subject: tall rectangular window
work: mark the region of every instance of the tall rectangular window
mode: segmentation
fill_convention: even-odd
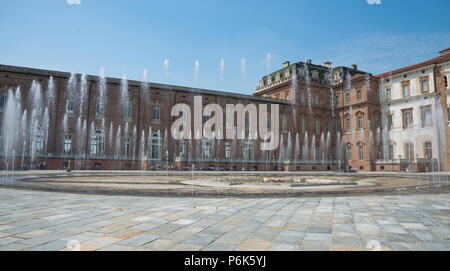
[[[124,117],[128,119],[132,117],[132,105],[131,101],[129,101],[125,103],[124,110]]]
[[[160,121],[160,105],[154,105],[153,110],[153,120],[156,121]]]
[[[403,97],[407,97],[410,96],[410,88],[409,81],[405,82],[403,82],[402,85],[402,91]]]
[[[211,157],[211,141],[207,139],[203,139],[202,142],[202,158],[205,159],[210,159]]]
[[[359,129],[363,129],[363,116],[358,116],[357,119],[357,128]]]
[[[40,130],[39,130],[36,135],[36,150],[38,153],[42,153],[44,148],[44,133]]]
[[[320,131],[320,120],[315,120],[315,129],[318,134]]]
[[[68,99],[66,102],[66,113],[72,114],[73,112],[74,114],[74,100]]]
[[[162,156],[161,139],[161,134],[158,132],[156,132],[151,135],[151,143],[150,147],[151,159],[160,160],[161,160]]]
[[[306,119],[304,118],[301,119],[302,131],[306,131]]]
[[[388,155],[387,159],[389,160],[393,160],[394,158],[394,146],[390,144],[389,146],[388,144],[387,157]]]
[[[182,158],[186,158],[186,140],[185,142],[184,140],[180,142],[180,157]]]
[[[403,128],[406,129],[410,128],[412,127],[413,119],[412,113],[412,109],[410,108],[411,109],[406,109],[402,110],[403,118]]]
[[[429,91],[429,82],[428,77],[424,77],[420,79],[420,85],[422,94],[423,93],[428,93]]]
[[[428,127],[432,126],[432,113],[430,105],[422,108],[422,127]]]
[[[412,143],[406,143],[404,144],[405,158],[410,161],[413,159],[414,159],[414,144]]]
[[[318,105],[319,105],[319,96],[317,95],[315,95],[315,104]]]
[[[98,156],[103,155],[105,152],[105,145],[104,130],[102,129],[96,129],[92,132],[91,139],[91,155]]]
[[[361,101],[362,99],[362,92],[363,91],[359,90],[357,92],[357,97],[358,101]]]
[[[430,142],[425,142],[424,146],[425,152],[425,158],[427,159],[431,159],[432,157],[432,143]]]
[[[303,92],[301,92],[301,97],[300,95],[301,99],[300,98],[301,102],[302,103],[304,104],[305,102],[305,93]]]
[[[335,105],[338,106],[339,106],[339,96],[336,96],[335,99]]]
[[[392,98],[391,89],[389,86],[387,89],[386,87],[386,100],[390,100]]]
[[[69,154],[67,153],[72,153],[72,135],[68,134],[65,134],[64,137],[64,153]]]
[[[345,100],[346,104],[349,104],[350,102],[350,92],[346,92],[345,95]]]
[[[97,99],[96,102],[96,116],[99,117],[103,117],[104,115],[104,103],[101,99]]]
[[[127,158],[131,157],[131,138],[125,137],[127,138],[123,138],[123,157]]]
[[[328,121],[328,132],[331,132],[332,130],[332,121]]]
[[[359,145],[359,160],[364,160],[364,147],[363,145]]]
[[[345,127],[346,131],[350,131],[351,129],[351,118],[349,117],[348,116],[345,120]]]
[[[228,159],[231,157],[231,143],[225,143],[225,158]]]
[[[390,113],[388,116],[387,114],[387,127],[388,129],[392,129],[393,125],[393,117]]]
[[[4,109],[6,107],[7,103],[8,95],[8,91],[6,90],[2,90],[0,94],[0,109]]]
[[[347,158],[348,160],[352,160],[352,149],[351,145],[347,145],[347,149],[346,147],[347,153]]]

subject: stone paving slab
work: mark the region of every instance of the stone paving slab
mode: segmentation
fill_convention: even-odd
[[[11,250],[101,250],[109,251],[132,250],[152,251],[157,250],[209,251],[250,250],[294,251],[335,250],[433,250],[450,251],[450,197],[448,193],[436,194],[349,196],[341,197],[293,198],[180,198],[87,195],[16,190],[0,188],[0,251]]]

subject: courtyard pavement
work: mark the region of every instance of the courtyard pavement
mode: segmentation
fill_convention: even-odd
[[[450,250],[450,194],[432,194],[299,198],[210,198],[105,196],[18,190],[0,188],[0,250],[181,250],[185,251],[212,250],[280,250],[284,251],[311,250]]]

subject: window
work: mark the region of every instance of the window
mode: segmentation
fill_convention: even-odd
[[[92,134],[91,139],[91,155],[97,156],[102,155],[104,154],[105,150],[104,130],[102,129],[95,129]]]
[[[394,148],[393,148],[394,146],[390,144],[389,146],[388,144],[387,155],[388,156],[387,159],[390,160],[394,160]]]
[[[285,96],[285,100],[289,100],[289,94],[286,93]]]
[[[388,116],[387,114],[387,127],[388,129],[392,129],[393,125],[393,117],[390,113]]]
[[[405,143],[404,148],[405,154],[405,158],[410,161],[414,158],[414,144],[412,143]]]
[[[281,128],[282,132],[287,132],[287,120],[286,115],[282,115],[282,117]]]
[[[305,103],[305,93],[303,92],[301,92],[301,103]]]
[[[336,128],[337,132],[340,132],[341,130],[341,121],[339,118],[337,121]]]
[[[180,143],[180,151],[179,149],[180,153],[180,158],[186,158],[186,141],[182,140]]]
[[[72,114],[73,112],[74,114],[74,101],[70,99],[69,98],[66,102],[66,113]]]
[[[357,92],[357,97],[358,101],[361,101],[362,99],[362,92],[363,91],[359,90]]]
[[[153,110],[153,120],[156,121],[160,121],[160,105],[154,105]]]
[[[446,88],[449,86],[448,83],[448,77],[446,76],[444,76],[444,84]]]
[[[405,82],[402,82],[402,91],[403,97],[407,97],[410,96],[410,88],[409,81]]]
[[[267,115],[267,130],[270,130],[271,128],[271,115]],[[228,117],[228,114],[227,115]]]
[[[431,159],[432,157],[432,146],[431,142],[425,142],[424,146],[425,152],[425,158],[427,159]]]
[[[231,157],[231,143],[226,143],[225,146],[225,158],[228,159]]]
[[[428,127],[432,126],[432,113],[430,105],[422,108],[422,127]]]
[[[301,122],[302,131],[306,131],[306,120],[307,119],[303,118],[302,117]]]
[[[421,91],[422,93],[426,93],[429,92],[429,82],[428,77],[424,77],[420,79],[420,83]]]
[[[320,120],[315,120],[315,129],[318,134],[320,131]]]
[[[151,153],[151,159],[158,160],[160,160],[162,157],[161,138],[161,134],[158,132],[156,132],[152,134],[151,139],[150,151]]]
[[[351,145],[347,145],[347,158],[348,160],[352,160],[352,147]]]
[[[315,105],[319,105],[319,96],[317,95],[315,95]]]
[[[350,102],[350,94],[351,93],[347,92],[345,94],[345,100],[346,104],[349,104]]]
[[[402,109],[403,117],[403,128],[406,129],[411,128],[412,126],[412,120],[413,122],[412,115],[412,109],[404,109],[403,111]]]
[[[391,89],[389,86],[387,89],[386,87],[386,100],[390,100],[392,98]]]
[[[6,90],[2,90],[0,96],[0,109],[4,109],[6,107],[7,103],[8,95],[8,91]]]
[[[44,146],[44,133],[40,130],[39,130],[36,135],[36,152],[41,153],[43,152]]]
[[[363,129],[363,116],[358,116],[357,119],[357,128],[359,129]]]
[[[381,126],[380,117],[378,116],[375,117],[375,122],[376,128],[379,128]]]
[[[328,132],[331,132],[332,130],[332,122],[330,121],[328,121]]]
[[[208,139],[203,139],[202,142],[202,147],[201,145],[202,153],[202,158],[205,159],[210,159],[211,157],[211,141]]]
[[[321,153],[321,151],[320,146],[316,146],[315,151],[315,156],[316,160],[322,160]]]
[[[349,117],[348,116],[345,120],[345,127],[346,131],[350,131],[351,129],[351,118]]]
[[[336,101],[335,99],[335,105],[338,106],[339,106],[339,96],[337,96],[335,97]]]
[[[127,101],[125,104],[124,109],[124,116],[127,120],[128,119],[132,117],[132,105],[131,101]]]
[[[248,139],[244,141],[244,160],[250,160],[250,161],[254,159],[254,152],[253,141]]]
[[[65,134],[64,137],[64,153],[68,154],[72,152],[72,135],[68,134]]]
[[[450,123],[450,107],[447,107],[447,119]]]
[[[131,157],[131,138],[125,137],[127,138],[123,138],[123,157],[127,158]]]
[[[97,99],[96,102],[96,115],[97,117],[101,117],[104,116],[104,103],[101,99]]]
[[[358,152],[359,160],[364,160],[364,147],[363,145],[359,145],[359,150]]]

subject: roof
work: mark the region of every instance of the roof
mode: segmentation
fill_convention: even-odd
[[[392,75],[398,74],[412,70],[423,67],[428,66],[433,64],[437,64],[445,62],[450,61],[450,52],[446,54],[442,55],[432,59],[419,63],[408,66],[395,70],[377,75],[375,76],[378,77],[384,77]],[[448,50],[450,50],[450,48],[449,48],[442,51],[441,52]]]
[[[191,93],[202,95],[208,95],[239,99],[248,100],[271,103],[285,104],[289,104],[289,102],[282,100],[260,97],[254,97],[256,96],[230,92],[226,92],[204,89],[195,88],[155,83],[148,83],[150,89],[157,89],[171,91],[175,91]],[[6,72],[48,77],[52,76],[56,78],[64,78],[69,79],[71,74],[67,72],[55,71],[31,68],[6,65],[0,64],[0,72]],[[105,81],[109,84],[121,84],[121,79],[115,78],[111,78],[107,77]],[[142,85],[142,81],[128,80],[128,86],[140,87]],[[87,75],[87,80],[93,82],[99,82],[99,76]]]

